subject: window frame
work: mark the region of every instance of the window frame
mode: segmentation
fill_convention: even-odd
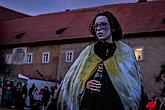
[[[67,50],[65,56],[65,61],[69,63],[69,62],[73,62],[74,55],[74,51],[72,50]]]
[[[136,47],[134,47],[134,53],[137,60],[140,61],[144,60],[144,47],[140,46]],[[136,49],[141,49],[141,56],[140,60],[137,56],[136,51],[135,53]]]
[[[33,60],[33,53],[30,52],[26,54],[26,64],[32,64]],[[29,63],[28,61],[28,55],[32,56],[31,57],[31,59]]]
[[[42,55],[42,63],[44,64],[48,64],[50,60],[50,52],[43,52]],[[46,58],[45,54],[46,56],[47,54],[47,61],[45,61],[45,56]]]

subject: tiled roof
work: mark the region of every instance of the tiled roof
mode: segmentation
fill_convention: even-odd
[[[5,21],[16,19],[21,18],[30,17],[30,16],[16,11],[10,9],[0,6],[0,22]]]
[[[71,39],[88,38],[93,37],[89,32],[88,28],[91,20],[95,15],[95,14],[101,10],[108,10],[112,12],[118,19],[123,29],[124,33],[124,34],[141,33],[146,32],[150,32],[165,31],[165,1],[151,1],[153,2],[136,3],[132,3],[120,4],[110,5],[99,7],[88,8],[84,9],[74,10],[56,13],[46,14],[33,17],[23,18],[0,23],[0,45],[14,44],[27,43],[31,43],[45,41],[63,40],[67,39]]]

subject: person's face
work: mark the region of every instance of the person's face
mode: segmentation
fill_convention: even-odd
[[[164,83],[165,81],[165,74],[161,74],[161,79]]]
[[[103,41],[105,41],[111,43],[112,42],[112,38],[111,29],[110,25],[106,16],[98,16],[95,21],[94,26],[95,31],[97,38]]]

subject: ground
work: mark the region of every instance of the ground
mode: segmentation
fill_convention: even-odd
[[[17,110],[19,109],[14,109],[2,107],[0,107],[0,110]]]

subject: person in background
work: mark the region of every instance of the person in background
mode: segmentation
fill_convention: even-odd
[[[20,102],[21,100],[22,108],[24,108],[26,106],[25,101],[26,98],[28,93],[27,84],[28,83],[24,82],[22,84],[22,93],[21,91],[22,96]]]
[[[57,98],[58,88],[57,84],[49,89],[51,89],[51,97],[50,101],[45,109],[48,110],[57,110],[57,106],[56,108],[57,102]]]
[[[42,100],[44,108],[46,107],[49,101],[50,97],[49,87],[48,86],[44,86],[43,91]]]
[[[141,71],[133,50],[130,46],[125,43],[121,41],[122,37],[122,30],[120,24],[116,18],[111,12],[107,11],[102,11],[95,16],[92,21],[90,25],[90,31],[97,40],[94,44],[88,46],[84,49],[68,71],[61,84],[58,93],[57,110],[141,110],[141,105],[143,90],[143,84]]]
[[[32,107],[34,100],[34,98],[32,94],[36,89],[36,86],[34,82],[31,87],[28,92],[28,93],[30,100],[30,107]]]
[[[10,107],[13,105],[13,101],[14,99],[13,94],[13,90],[14,86],[12,81],[7,81],[5,87],[6,85],[6,88],[4,94],[4,100],[3,101],[5,102],[3,102],[5,106]]]
[[[16,97],[15,95],[16,99],[16,108],[23,109],[25,105],[25,99],[27,94],[27,90],[26,83],[24,82],[18,82],[16,86]]]
[[[161,69],[159,74],[156,78],[156,82],[159,82],[159,86],[161,86],[159,91],[158,92],[161,98],[162,96],[164,100],[165,96],[165,64],[163,65],[161,65]]]

